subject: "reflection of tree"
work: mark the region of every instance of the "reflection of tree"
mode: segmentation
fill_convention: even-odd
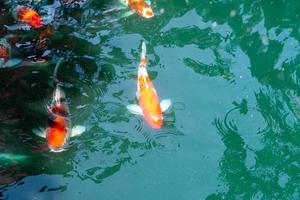
[[[109,40],[123,31],[116,24],[108,25],[109,16],[102,17],[99,7],[99,2],[94,1],[86,10],[81,9],[68,10],[67,14],[60,13],[62,9],[57,11],[62,15],[53,24],[54,34],[49,40],[47,48],[51,53],[49,60],[63,57],[64,61],[58,72],[58,77],[69,101],[73,124],[82,123],[87,126],[88,131],[79,138],[70,139],[70,146],[68,150],[59,154],[49,153],[44,140],[33,135],[32,128],[45,127],[46,115],[45,105],[51,97],[53,86],[51,77],[54,64],[46,65],[47,71],[42,68],[21,67],[15,70],[7,70],[0,74],[0,82],[1,86],[0,97],[1,101],[0,110],[1,133],[0,138],[0,150],[28,155],[28,160],[0,168],[0,184],[9,183],[20,180],[6,187],[14,187],[26,176],[42,174],[74,175],[82,179],[89,179],[97,183],[119,171],[124,164],[135,164],[137,158],[142,156],[152,148],[161,147],[159,139],[154,138],[142,127],[142,118],[132,117],[127,111],[124,105],[127,100],[122,90],[108,95],[108,86],[128,78],[127,74],[118,69],[123,66],[131,63],[123,49],[116,47],[111,47]],[[174,113],[168,113],[165,118],[170,122],[165,124],[166,129],[172,133],[177,134],[174,124],[175,118]],[[22,38],[22,42],[31,41],[37,34],[30,32]],[[17,49],[23,56],[34,47],[26,49],[21,48]],[[107,30],[106,34],[100,34],[102,28]],[[116,98],[118,102],[110,102],[111,98]],[[46,189],[41,185],[41,192]],[[16,35],[25,32],[15,32]],[[128,129],[128,123],[133,126]],[[109,96],[107,101],[104,96]]]
[[[211,76],[222,76],[229,79],[232,75],[230,72],[230,61],[229,54],[223,54],[223,48],[227,45],[224,39],[219,33],[213,33],[211,28],[201,29],[197,27],[186,27],[184,28],[173,28],[165,32],[164,31],[162,42],[165,46],[166,44],[178,47],[183,47],[191,45],[195,45],[199,48],[207,51],[213,61],[209,63],[189,57],[183,59],[183,63],[187,66],[191,68],[197,73],[204,75]]]
[[[250,199],[253,193],[247,193],[247,191],[251,190],[251,180],[252,178],[247,169],[245,165],[246,155],[245,143],[238,133],[238,131],[232,128],[226,127],[218,120],[216,120],[215,124],[221,136],[223,142],[226,148],[224,152],[223,157],[220,163],[221,171],[221,179],[228,183],[227,187],[227,192],[211,195],[208,199],[212,198],[213,199],[217,197],[221,199],[236,199],[240,198],[245,199]]]
[[[299,176],[300,168],[299,157],[300,159],[299,110],[300,105],[299,98],[300,91],[299,78],[299,32],[298,34],[299,25],[297,17],[297,8],[300,4],[293,2],[278,1],[274,2],[266,1],[255,1],[250,3],[232,5],[225,3],[221,5],[226,11],[226,7],[237,10],[238,14],[236,17],[228,19],[228,23],[234,33],[233,38],[250,59],[251,67],[250,69],[252,74],[263,86],[256,95],[257,107],[262,115],[266,120],[270,129],[262,135],[255,135],[263,145],[262,147],[256,146],[251,148],[237,127],[226,124],[226,120],[216,120],[215,124],[226,148],[220,163],[221,170],[220,177],[223,182],[224,180],[225,187],[220,187],[220,192],[211,195],[206,199],[300,199],[298,184],[300,180]],[[251,156],[255,163],[248,167],[247,160]],[[203,18],[215,17],[208,15]],[[243,9],[239,9],[242,5]],[[220,18],[219,14],[216,18]]]
[[[46,105],[51,97],[54,88],[53,87],[52,75],[54,64],[51,64],[51,58],[54,62],[59,57],[64,57],[63,67],[59,69],[58,77],[62,83],[62,87],[65,91],[69,100],[70,100],[72,109],[72,116],[77,105],[88,100],[85,96],[93,97],[98,94],[91,91],[91,83],[86,80],[91,77],[97,80],[105,82],[105,84],[101,84],[102,91],[106,91],[107,86],[114,77],[113,71],[113,67],[105,66],[101,70],[92,58],[79,58],[88,55],[78,51],[73,51],[74,47],[81,50],[88,48],[91,52],[92,46],[79,40],[74,39],[65,32],[65,29],[71,29],[78,24],[74,23],[67,26],[48,26],[40,30],[20,31],[6,31],[5,34],[17,39],[20,44],[26,43],[30,44],[26,46],[21,45],[17,48],[15,48],[13,53],[23,58],[27,58],[28,55],[36,54],[35,49],[35,42],[40,33],[50,27],[54,29],[55,37],[48,38],[51,42],[41,44],[42,50],[48,49],[52,52],[48,58],[49,63],[47,66],[29,63],[17,69],[2,69],[0,75],[0,98],[1,102],[0,109],[0,153],[8,153],[11,155],[23,155],[27,157],[23,160],[1,161],[0,168],[0,185],[14,182],[21,179],[26,176],[42,174],[66,174],[72,170],[72,165],[65,161],[75,156],[71,146],[69,151],[63,152],[59,155],[48,152],[45,140],[39,138],[33,134],[32,128],[45,127],[47,118]],[[43,40],[49,35],[45,34],[40,38]],[[10,23],[11,19],[7,19],[4,23]],[[70,55],[76,57],[77,59],[70,59]],[[63,43],[56,44],[61,41],[64,41],[66,45]],[[0,8],[4,10],[8,12],[9,9]],[[59,23],[64,23],[64,20],[60,20]],[[79,95],[84,93],[86,96]]]
[[[257,95],[258,104],[262,107],[261,114],[266,117],[270,127],[261,135],[258,133],[253,133],[253,136],[242,136],[238,126],[231,121],[228,121],[227,116],[231,114],[232,109],[225,115],[224,120],[216,119],[215,124],[226,148],[224,152],[223,157],[220,163],[221,170],[220,179],[226,183],[226,186],[221,186],[218,193],[210,195],[207,199],[247,199],[256,198],[271,199],[275,198],[282,199],[290,199],[299,198],[297,192],[300,179],[298,175],[300,171],[298,159],[300,155],[299,146],[299,126],[296,124],[288,125],[285,117],[285,111],[281,108],[282,104],[278,99],[270,97],[270,94],[265,94],[262,92]],[[250,146],[246,141],[247,137],[254,137],[254,139],[263,143],[263,147],[255,146]],[[249,159],[253,162],[249,165]]]

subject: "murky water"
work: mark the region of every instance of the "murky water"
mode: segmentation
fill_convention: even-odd
[[[41,29],[27,30],[8,30],[6,26],[16,25],[10,9],[17,1],[1,4],[0,19],[0,36],[9,38],[11,49],[11,58],[22,58],[23,62],[17,66],[0,70],[0,174],[0,199],[108,199],[112,200],[135,199],[166,199],[181,200],[204,199],[300,199],[300,122],[300,19],[299,14],[300,4],[297,0],[247,1],[151,0],[156,17],[145,19],[137,15],[121,18],[125,11],[113,9],[120,6],[118,1],[99,1],[95,0],[77,5],[62,4],[56,7],[53,20]],[[33,133],[32,129],[46,126],[47,113],[46,107],[54,90],[52,76],[55,64],[60,57],[64,59],[58,75],[70,106],[72,125],[84,125],[87,129],[82,135],[70,139],[68,149],[60,153],[49,152],[46,142]],[[165,122],[160,130],[151,129],[142,117],[129,113],[125,106],[136,102],[136,76],[140,60],[141,44],[143,40],[147,43],[148,71],[161,99],[168,98],[172,100],[172,107],[164,113]],[[53,2],[42,1],[34,6],[39,10]]]

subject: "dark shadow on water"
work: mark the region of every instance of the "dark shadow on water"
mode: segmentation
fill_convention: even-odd
[[[16,69],[5,69],[0,72],[0,101],[0,151],[29,156],[25,160],[11,163],[0,167],[0,197],[9,199],[9,196],[29,198],[37,197],[49,199],[55,199],[56,195],[68,189],[68,183],[64,182],[69,177],[83,181],[90,180],[97,184],[119,172],[124,165],[135,165],[139,158],[151,151],[166,153],[177,151],[180,145],[176,137],[182,134],[175,127],[176,116],[174,111],[168,111],[165,115],[165,124],[161,131],[155,131],[148,127],[143,118],[131,115],[126,109],[126,104],[130,101],[122,89],[111,92],[110,87],[123,81],[130,81],[135,80],[135,75],[140,53],[136,51],[126,52],[120,47],[111,47],[110,39],[123,31],[118,25],[110,22],[110,17],[102,16],[99,6],[103,4],[96,0],[86,9],[74,8],[65,12],[65,7],[58,9],[59,17],[44,31],[50,35],[45,42],[38,43],[36,38],[45,39],[39,30],[4,32],[14,36],[11,44],[14,51],[14,56],[28,59],[27,64]],[[83,135],[69,141],[69,147],[66,151],[56,154],[49,152],[44,140],[34,135],[31,129],[46,126],[46,105],[51,97],[53,90],[52,74],[55,63],[61,56],[64,60],[57,74],[69,102],[72,124],[86,126],[87,130]],[[38,56],[35,50],[35,46],[41,46],[40,55],[46,52],[50,52],[45,58],[49,63],[44,66],[34,65],[29,63]],[[159,60],[159,56],[152,52],[150,45],[150,54],[155,58],[152,64],[156,64]],[[150,78],[155,79],[159,74],[154,70],[149,70]],[[136,63],[129,68],[133,61],[132,54],[136,59]]]
[[[0,198],[7,199],[11,196],[24,199],[32,199],[32,193],[50,193],[56,191],[62,192],[67,189],[67,185],[54,180],[55,175],[59,175],[64,176],[73,170],[73,163],[69,161],[75,157],[76,141],[70,139],[70,146],[68,150],[57,154],[49,152],[45,140],[40,138],[33,134],[32,129],[46,126],[47,113],[46,112],[46,106],[51,98],[54,87],[52,77],[53,70],[56,60],[62,56],[64,59],[63,65],[59,70],[58,78],[60,79],[64,90],[70,103],[71,112],[73,124],[82,123],[84,117],[86,117],[86,112],[80,112],[80,107],[87,107],[88,112],[89,97],[93,100],[99,95],[96,91],[92,90],[93,80],[103,83],[98,87],[104,94],[107,90],[107,86],[114,78],[114,66],[107,64],[98,64],[95,60],[94,55],[99,53],[98,48],[83,40],[78,39],[68,33],[79,27],[79,23],[74,22],[64,26],[58,26],[56,21],[50,28],[51,36],[43,34],[46,29],[25,31],[12,31],[0,30],[1,38],[10,35],[14,39],[10,41],[13,51],[12,57],[20,57],[24,59],[24,63],[16,69],[1,69],[0,78],[0,153],[13,156],[0,163]],[[39,56],[36,51],[37,44],[40,44],[42,53],[47,51],[50,52],[44,59],[49,63],[45,65],[33,63],[36,60],[32,57]],[[7,9],[0,7],[5,10],[9,20],[12,21],[10,14]],[[26,187],[34,184],[36,191]],[[51,194],[45,199],[56,199]],[[40,38],[42,40],[46,39],[46,43],[38,43]],[[59,22],[64,23],[65,19],[61,18]],[[18,154],[22,157],[19,159],[15,158]],[[1,24],[4,19],[1,15]],[[71,18],[70,14],[65,18]],[[37,179],[34,177],[41,177]]]

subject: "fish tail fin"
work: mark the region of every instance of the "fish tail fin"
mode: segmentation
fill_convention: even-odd
[[[56,84],[57,83],[58,83],[57,75],[58,69],[61,64],[63,60],[63,58],[60,58],[57,63],[54,69],[53,77]]]
[[[146,51],[147,51],[145,42],[143,40],[142,44],[142,48],[141,59],[143,59],[141,60],[146,59]]]

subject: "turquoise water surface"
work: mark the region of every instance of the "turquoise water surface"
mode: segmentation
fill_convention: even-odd
[[[15,4],[33,5],[27,1],[0,2],[0,38],[10,38],[11,58],[21,58],[23,63],[14,67],[0,69],[0,199],[71,199],[142,200],[257,199],[300,199],[300,0],[263,0],[244,1],[213,0],[209,1],[191,0],[151,0],[155,17],[146,20],[136,14],[126,17],[122,17],[126,10],[115,9],[121,5],[118,1],[93,0],[79,4],[60,3],[55,9],[55,16],[49,24],[39,29],[23,30],[10,30],[6,27],[16,25],[11,8]],[[46,107],[54,91],[52,76],[55,64],[61,58],[65,59],[57,73],[69,103],[72,125],[85,125],[86,130],[82,135],[70,139],[68,149],[59,153],[50,152],[45,141],[34,134],[33,129],[46,126],[47,112]],[[136,78],[140,57],[142,40],[147,43],[148,72],[161,99],[170,98],[173,106],[164,113],[164,126],[158,130],[150,128],[142,117],[129,113],[125,106],[136,102]],[[54,2],[43,1],[32,6],[40,11]],[[46,38],[45,45],[39,46],[42,38]]]

